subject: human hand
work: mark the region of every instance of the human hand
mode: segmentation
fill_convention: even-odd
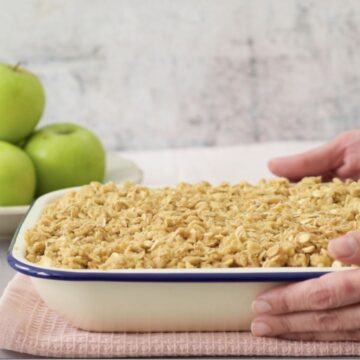
[[[259,295],[253,303],[253,310],[256,316],[252,323],[251,332],[256,336],[274,336],[290,339],[331,341],[360,340],[360,269],[348,271],[332,273],[319,278],[293,284],[277,287]],[[305,176],[320,176],[327,180],[333,177],[360,179],[360,130],[353,130],[340,135],[327,144],[317,149],[298,155],[274,159],[270,161],[269,166],[274,173],[288,178],[295,181]],[[352,232],[329,242],[328,251],[330,256],[346,264],[355,264],[360,265],[360,232]]]
[[[321,176],[325,181],[335,177],[342,179],[351,178],[355,180],[360,179],[360,130],[351,130],[341,134],[328,143],[318,148],[301,154],[277,158],[270,160],[269,165],[270,170],[276,175],[285,177],[293,181],[297,181],[306,176]]]
[[[351,340],[360,340],[360,269],[330,273],[319,278],[288,285],[279,286],[259,295],[252,305],[253,310],[256,315],[251,327],[253,335],[279,337],[296,340],[340,341]],[[360,264],[360,232],[351,232],[339,238],[330,241],[328,249],[330,256],[347,264]]]

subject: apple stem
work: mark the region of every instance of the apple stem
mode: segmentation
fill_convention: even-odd
[[[21,66],[21,62],[17,62],[19,63],[15,63],[17,64],[13,66],[13,70],[16,71],[17,71],[20,66]]]

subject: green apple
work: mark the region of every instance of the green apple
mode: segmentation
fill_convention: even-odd
[[[51,191],[64,188],[83,185],[93,181],[102,181],[105,174],[105,151],[98,137],[88,130],[80,126],[69,123],[60,123],[46,126],[34,132],[27,142],[24,149],[33,161],[36,170],[37,180],[37,186],[36,193],[38,196]]]
[[[41,83],[37,77],[20,66],[12,66],[4,64],[0,64],[0,140],[15,143],[24,138],[33,130],[41,118],[45,104],[45,95],[43,87]]]
[[[34,196],[36,185],[36,178],[34,166],[28,155],[21,149],[9,143],[0,141],[0,206],[8,206],[25,205],[30,204]]]

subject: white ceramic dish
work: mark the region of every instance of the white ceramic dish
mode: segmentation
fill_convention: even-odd
[[[19,224],[22,219],[25,215],[29,208],[29,206],[14,206],[10,207],[0,207],[0,241],[4,240],[9,240]]]
[[[113,181],[117,183],[120,183],[126,180],[132,181],[136,183],[140,183],[142,179],[142,172],[133,162],[123,158],[122,156],[115,152],[107,152],[107,170],[104,182]],[[15,231],[18,225],[28,210],[29,206],[16,206],[12,207],[0,207],[0,240],[9,240]]]
[[[346,269],[320,268],[253,268],[174,270],[163,269],[159,270],[113,270],[109,271],[87,270],[69,270],[39,266],[29,262],[24,257],[25,251],[24,232],[36,223],[45,205],[67,192],[68,189],[47,194],[39,198],[33,205],[15,235],[8,254],[8,262],[15,270],[30,276],[39,294],[46,303],[65,317],[70,322],[77,327],[88,330],[97,331],[230,331],[249,329],[252,316],[251,311],[251,302],[258,293],[277,284],[290,281],[302,280],[319,276],[331,271],[341,271]]]

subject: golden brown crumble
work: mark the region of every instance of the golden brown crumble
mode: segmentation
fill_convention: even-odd
[[[328,183],[321,183],[320,178],[311,177],[294,184],[284,179],[261,180],[255,186],[243,181],[235,185],[223,183],[215,187],[204,181],[195,185],[180,183],[176,187],[152,188],[127,183],[119,187],[112,183],[105,184],[93,183],[71,192],[48,205],[35,226],[26,232],[26,258],[33,263],[62,268],[83,269],[184,268],[270,267],[341,266],[338,261],[333,261],[326,252],[328,240],[360,228],[360,182],[348,180],[344,182],[336,179]]]

